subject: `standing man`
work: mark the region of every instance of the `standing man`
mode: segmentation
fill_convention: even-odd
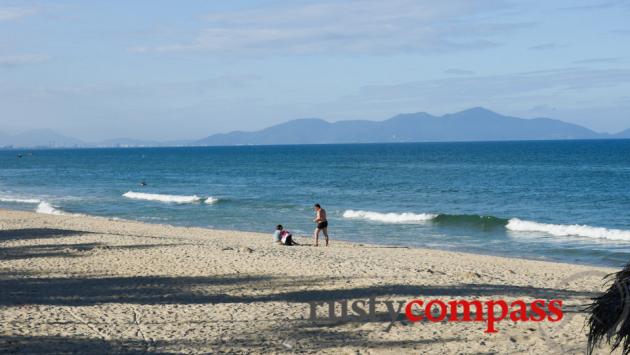
[[[327,221],[326,212],[317,202],[314,206],[314,210],[316,211],[316,217],[314,221],[317,225],[314,233],[315,241],[315,246],[318,246],[318,242],[320,230],[321,232],[322,230],[325,238],[326,245],[327,247],[329,243],[329,238],[327,232],[328,223]]]

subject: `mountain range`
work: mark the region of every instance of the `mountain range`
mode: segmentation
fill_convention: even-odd
[[[546,118],[526,119],[504,116],[486,109],[478,107],[459,112],[438,117],[425,113],[401,114],[384,121],[367,121],[363,120],[341,121],[332,123],[319,119],[302,119],[294,120],[254,132],[245,132],[237,131],[225,134],[216,134],[197,141],[196,145],[236,145],[259,144],[311,144],[334,143],[375,143],[460,141],[540,140],[587,139],[630,138],[630,129],[616,135],[598,133],[578,125]]]
[[[400,114],[384,121],[353,120],[330,122],[316,118],[297,119],[252,132],[237,131],[221,134],[216,134],[197,140],[169,142],[145,141],[126,138],[114,139],[96,143],[87,143],[77,139],[64,136],[50,130],[35,130],[12,136],[0,133],[0,146],[29,147],[41,146],[52,147],[118,147],[141,146],[208,146],[298,144],[371,143],[467,141],[536,140],[597,139],[630,139],[630,128],[617,134],[599,133],[578,125],[547,118],[526,119],[502,115],[484,108],[476,107],[456,113],[436,116],[425,113]]]

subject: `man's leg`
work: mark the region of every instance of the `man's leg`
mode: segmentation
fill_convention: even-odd
[[[328,238],[327,228],[323,228],[323,232],[325,237],[325,242],[326,244],[324,245],[328,246],[329,242],[329,236]]]
[[[318,246],[318,241],[320,229],[318,228],[316,228],[314,232],[315,244],[315,246]]]

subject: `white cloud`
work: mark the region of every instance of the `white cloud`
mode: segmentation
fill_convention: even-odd
[[[205,18],[209,23],[194,39],[178,43],[153,46],[142,46],[131,49],[138,52],[160,52],[198,50],[220,53],[285,54],[320,53],[384,53],[417,51],[436,52],[465,49],[475,49],[496,46],[496,37],[529,24],[515,23],[497,23],[486,20],[484,16],[509,8],[508,4],[501,0],[481,0],[477,1],[457,0],[447,2],[398,0],[384,1],[352,1],[315,3],[280,7],[271,7],[210,14]]]
[[[571,68],[569,69],[537,71],[501,75],[454,78],[412,82],[395,85],[378,85],[362,87],[354,98],[359,100],[372,101],[407,100],[411,99],[416,100],[420,98],[431,101],[455,102],[464,101],[472,103],[499,98],[512,98],[522,95],[529,95],[543,92],[568,93],[616,86],[630,83],[630,69],[589,69]]]
[[[204,96],[221,97],[222,93],[239,90],[259,80],[261,77],[250,75],[232,75],[230,76],[222,76],[193,81],[162,82],[127,84],[104,82],[87,85],[61,86],[54,87],[48,86],[40,86],[36,88],[29,88],[0,85],[0,96],[11,96],[35,98],[49,98],[54,99],[69,98],[76,99],[80,97],[84,99],[90,97],[102,100],[114,98],[118,100],[124,100],[128,102],[145,99],[154,100],[161,100],[169,98],[165,103],[184,97],[193,100]],[[0,57],[0,67],[2,62]]]
[[[49,56],[40,54],[26,54],[24,55],[0,56],[0,67],[12,67],[31,64],[41,63],[49,60]]]
[[[38,10],[34,8],[14,7],[0,7],[0,21],[8,21],[17,20],[34,14],[38,12]]]
[[[445,75],[446,74],[461,75],[472,75],[476,72],[469,70],[457,68],[449,68],[451,69],[444,70]]]
[[[578,64],[589,64],[610,63],[617,63],[619,62],[621,58],[615,57],[607,57],[603,58],[595,58],[579,60],[573,61],[573,63]]]
[[[550,42],[552,43],[545,43],[529,47],[530,50],[538,50],[542,51],[547,50],[554,50],[563,47],[563,45],[556,43]]]
[[[576,4],[572,6],[560,8],[559,10],[572,10],[589,11],[600,10],[619,7],[628,8],[628,4],[626,0],[612,0],[595,3],[589,0],[590,1],[575,1]],[[579,4],[584,2],[586,4]]]

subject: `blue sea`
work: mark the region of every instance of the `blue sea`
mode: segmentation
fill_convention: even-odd
[[[421,247],[525,258],[597,265],[618,266],[630,261],[630,140],[564,141],[268,146],[169,148],[17,150],[0,150],[0,207],[58,214],[84,214],[183,226],[193,226],[272,233],[276,224],[282,224],[296,235],[311,235],[314,226],[312,205],[317,202],[328,210],[331,240],[342,240],[363,243]]]

